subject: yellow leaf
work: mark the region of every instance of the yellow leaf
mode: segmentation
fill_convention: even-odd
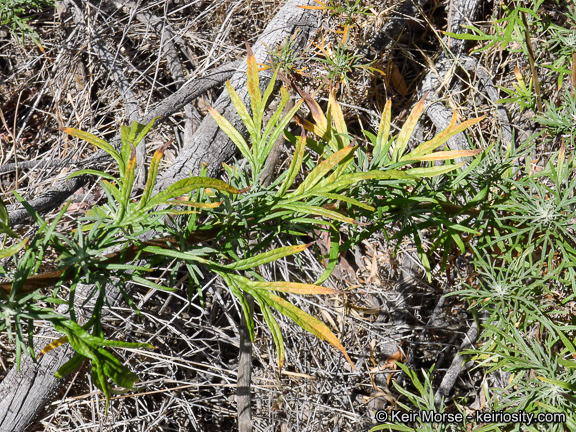
[[[446,160],[464,157],[474,156],[481,152],[484,149],[477,149],[475,150],[466,150],[446,151],[433,153],[429,155],[422,156],[416,157],[411,160],[422,161],[427,161]]]
[[[393,154],[393,162],[398,162],[404,151],[423,111],[425,102],[428,94],[427,92],[422,98],[415,106],[409,116],[402,128],[399,134],[394,147]]]
[[[377,141],[377,145],[376,154],[382,149],[382,146],[386,145],[389,139],[389,134],[391,126],[391,106],[392,102],[390,98],[386,104],[383,112],[381,118],[378,131]]]
[[[343,32],[342,31],[343,35],[341,40],[341,44],[344,45],[347,43],[349,35],[349,31],[350,27],[349,25],[345,25]]]
[[[341,134],[346,134],[348,133],[346,125],[341,108],[336,100],[332,88],[329,93],[329,109],[337,132]],[[335,151],[345,147],[349,144],[349,140],[342,136],[338,136],[336,139],[338,143],[343,143],[338,145],[338,148],[333,148]]]
[[[246,283],[256,289],[260,289],[283,292],[302,295],[316,295],[337,294],[341,294],[343,291],[317,285],[291,282],[266,282],[252,281],[248,280]]]
[[[400,159],[401,160],[416,160],[417,157],[431,153],[432,151],[441,146],[449,139],[453,136],[463,131],[469,127],[483,120],[486,116],[468,120],[456,125],[457,115],[455,111],[448,127],[437,135],[431,140],[423,143],[411,152]]]
[[[312,10],[324,10],[329,8],[325,5],[325,4],[318,0],[313,0],[317,3],[322,6],[316,6],[298,5],[299,9],[300,8]]]
[[[282,298],[274,294],[260,291],[263,299],[265,299],[269,306],[274,308],[284,315],[288,317],[305,330],[313,334],[322,340],[326,341],[342,352],[346,359],[355,370],[357,369],[339,340],[322,321],[318,320]]]
[[[314,6],[298,5],[299,8],[307,9],[312,10],[324,10],[328,8],[321,6]]]
[[[64,344],[68,342],[68,338],[67,336],[63,336],[58,339],[45,346],[42,350],[37,357],[37,359],[47,353]]]
[[[261,98],[261,94],[259,85],[258,66],[256,59],[251,49],[250,45],[246,42],[247,52],[247,86],[248,90],[251,100],[252,108],[253,112],[260,109]]]
[[[305,130],[309,131],[313,133],[318,137],[322,137],[326,134],[326,130],[314,123],[309,122],[308,120],[304,119],[297,115],[296,118],[297,122],[305,128]]]
[[[328,130],[328,122],[321,108],[315,100],[307,93],[300,89],[298,89],[300,95],[310,110],[313,117],[316,123],[316,127],[319,133],[313,132],[320,137],[324,137]]]
[[[402,96],[406,96],[410,94],[410,91],[406,82],[396,63],[392,62],[389,67],[389,72],[388,76],[391,83]]]

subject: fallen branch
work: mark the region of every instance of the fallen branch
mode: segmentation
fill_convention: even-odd
[[[479,81],[478,94],[485,94],[488,103],[497,108],[497,114],[500,121],[504,143],[513,143],[512,131],[506,111],[502,105],[497,104],[498,93],[487,70],[481,67],[475,59],[463,55],[466,41],[453,38],[446,36],[442,42],[444,50],[423,80],[418,94],[419,99],[428,93],[427,101],[429,104],[425,111],[426,116],[433,122],[437,129],[442,130],[448,126],[453,112],[447,108],[439,96],[440,92],[444,89],[448,90],[453,76],[457,68],[461,68],[468,73],[472,72]],[[450,3],[450,12],[448,17],[449,31],[458,34],[464,33],[461,25],[473,21],[478,13],[481,2],[477,0],[456,0]],[[452,150],[461,150],[469,148],[467,137],[463,132],[447,140],[447,147]]]

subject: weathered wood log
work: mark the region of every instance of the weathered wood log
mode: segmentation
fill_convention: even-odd
[[[211,117],[207,116],[198,128],[190,142],[186,142],[173,165],[169,168],[165,176],[156,184],[156,190],[162,190],[174,182],[192,175],[199,175],[201,163],[206,163],[209,177],[217,177],[221,170],[223,162],[230,160],[236,151],[236,147]],[[312,0],[289,0],[280,10],[267,26],[262,35],[252,48],[254,55],[259,63],[265,63],[271,49],[286,40],[297,31],[297,40],[294,46],[296,50],[303,49],[309,39],[319,27],[319,20],[316,12],[298,7],[302,5],[316,5]],[[242,123],[238,116],[227,92],[223,92],[215,103],[214,108],[228,119],[239,130],[243,130]],[[247,89],[246,65],[245,62],[233,76],[229,81],[244,102],[249,107],[249,97]],[[261,86],[265,86],[271,78],[272,70],[260,74]]]
[[[76,353],[68,343],[43,355],[35,362],[25,353],[22,357],[20,371],[14,366],[0,384],[0,432],[17,432],[24,431],[54,396],[65,381],[54,376],[58,369]],[[76,313],[80,321],[86,321],[91,313],[95,299],[88,300],[85,307],[80,306],[92,291],[92,286],[79,284],[77,288],[76,301]],[[36,355],[51,341],[63,336],[49,327],[41,330],[39,336],[34,338],[34,348]],[[112,289],[107,291],[109,303],[113,305],[119,303],[121,296],[118,290]],[[66,313],[68,305],[62,305],[56,310],[62,314]]]

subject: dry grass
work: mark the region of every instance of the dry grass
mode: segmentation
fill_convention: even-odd
[[[444,274],[437,272],[431,285],[420,282],[408,292],[398,292],[398,276],[410,245],[401,245],[399,254],[393,258],[393,247],[383,236],[372,238],[345,259],[354,267],[356,279],[344,273],[326,283],[348,290],[344,298],[299,298],[296,305],[327,322],[357,363],[355,373],[331,347],[284,320],[287,364],[279,374],[272,339],[260,316],[256,316],[258,330],[254,346],[253,395],[255,431],[368,430],[374,423],[373,412],[398,397],[387,387],[389,356],[399,351],[419,359],[418,366],[426,369],[435,363],[440,375],[448,367],[467,328],[467,313],[453,297],[437,310],[436,306],[443,293],[450,288]],[[235,391],[239,338],[239,309],[222,282],[207,276],[202,287],[207,305],[201,308],[197,295],[187,300],[188,281],[180,269],[160,269],[157,276],[173,280],[178,293],[150,295],[146,288],[137,288],[132,294],[142,314],[124,306],[113,308],[103,323],[108,338],[152,343],[157,350],[118,352],[141,378],[135,390],[115,396],[106,415],[104,396],[93,385],[87,368],[83,368],[66,382],[57,398],[45,410],[29,431],[88,431],[233,430],[236,423]],[[70,11],[44,11],[31,21],[43,40],[44,54],[27,39],[23,44],[9,35],[0,39],[0,104],[2,112],[0,165],[17,162],[89,157],[94,151],[87,145],[69,139],[58,129],[67,126],[95,132],[109,139],[126,120],[121,96],[108,71],[95,55],[87,28],[99,32],[121,63],[135,95],[144,111],[175,90],[169,68],[162,53],[160,34],[141,22],[129,8],[117,8],[112,1],[99,1],[87,7],[85,27],[73,24]],[[170,23],[187,80],[245,54],[244,41],[253,42],[283,1],[204,0],[184,1],[153,1],[139,8]],[[438,29],[445,27],[446,2],[429,2],[424,11],[427,20],[412,21],[390,51],[370,65],[386,72],[386,76],[363,69],[354,70],[349,86],[340,86],[339,96],[353,133],[374,128],[385,100],[392,97],[398,125],[402,122],[414,101],[413,96],[439,51]],[[316,60],[322,40],[334,48],[342,36],[342,18],[324,13],[323,28],[312,45],[300,54],[307,69],[292,77],[321,101],[326,97],[326,67]],[[19,170],[0,175],[0,192],[5,202],[13,203],[12,189],[29,200],[71,172],[66,166],[36,170]],[[475,77],[460,73],[458,82],[445,97],[463,120],[495,109],[485,100],[475,99],[478,83]],[[386,22],[392,1],[373,1],[371,15],[357,17],[348,39],[353,53]],[[505,58],[494,48],[476,57],[495,79],[494,84],[510,88],[515,64],[527,71],[522,55]],[[314,281],[323,270],[316,257],[308,250],[299,266],[287,260],[267,269],[273,278]],[[101,198],[98,184],[80,190],[63,222],[70,223]],[[153,132],[149,155],[160,143],[183,135],[183,118],[176,115]],[[13,355],[4,334],[0,335],[0,380],[13,365]],[[196,125],[221,89],[216,88],[194,103]],[[454,389],[458,395],[475,396],[474,371]],[[526,135],[530,120],[517,110],[511,112],[511,121]],[[477,134],[489,141],[498,135],[498,123],[492,119]],[[557,93],[552,78],[542,80],[543,93],[552,97]],[[545,157],[551,148],[540,148],[536,157]],[[398,307],[405,316],[398,320]],[[22,234],[33,228],[21,227]]]

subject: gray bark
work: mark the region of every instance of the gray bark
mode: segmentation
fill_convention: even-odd
[[[252,412],[251,407],[251,384],[252,362],[252,353],[253,349],[250,334],[245,316],[242,312],[240,328],[240,349],[238,366],[237,387],[236,398],[237,402],[238,422],[238,428],[239,432],[252,432],[253,428]],[[246,300],[252,314],[254,300],[251,295],[246,294]]]
[[[72,358],[75,352],[69,344],[65,344],[40,357],[36,363],[28,356],[23,353],[20,371],[14,366],[0,384],[0,432],[23,432],[42,410],[49,401],[53,399],[64,380],[56,378],[54,375],[62,365]],[[95,299],[91,298],[84,307],[79,307],[92,292],[93,286],[79,284],[77,288],[75,307],[77,318],[81,323],[89,320]],[[51,341],[63,336],[47,326],[40,333],[40,337],[34,337],[34,348],[36,355]],[[120,292],[115,289],[107,289],[108,301],[110,305],[118,304],[121,298]],[[67,314],[68,305],[60,305],[56,311],[61,314]]]
[[[163,190],[174,182],[192,175],[199,175],[201,163],[207,163],[208,176],[217,177],[220,172],[222,163],[231,159],[236,151],[235,146],[218,126],[211,116],[207,116],[199,126],[191,141],[186,142],[173,165],[169,168],[165,176],[156,184],[156,190]],[[295,49],[302,49],[319,27],[319,23],[316,13],[297,7],[301,5],[316,5],[312,0],[289,0],[271,21],[252,49],[256,58],[259,63],[265,63],[268,56],[268,51],[287,39],[298,30],[298,40]],[[242,123],[235,110],[227,91],[224,91],[215,103],[214,108],[225,117],[239,130],[243,130]],[[246,86],[246,65],[244,62],[241,68],[230,79],[231,84],[245,104],[249,107],[249,97]],[[259,74],[261,86],[265,86],[269,82],[272,72]]]
[[[405,0],[392,12],[390,17],[379,32],[368,42],[366,50],[362,54],[368,58],[373,58],[375,54],[388,51],[392,46],[398,36],[404,28],[408,21],[420,15],[420,10],[427,0]]]
[[[53,375],[63,364],[71,358],[74,352],[70,345],[66,345],[50,352],[40,358],[37,364],[33,363],[29,358],[22,358],[21,371],[13,368],[4,379],[0,386],[0,432],[10,432],[23,431],[53,397],[59,388],[57,380]],[[41,350],[48,342],[44,339],[37,339],[35,343],[36,349]],[[60,337],[56,332],[45,332],[46,336]]]
[[[153,119],[158,117],[157,123],[164,121],[171,115],[181,109],[188,103],[215,86],[220,84],[230,77],[237,68],[240,62],[229,63],[215,69],[204,76],[190,81],[183,85],[178,91],[166,98],[140,119],[140,123],[147,124]],[[43,195],[30,201],[30,205],[39,212],[48,211],[56,208],[68,199],[74,192],[87,183],[89,176],[83,176],[60,181]],[[98,169],[97,165],[103,163],[111,158],[104,151],[100,151],[88,160],[76,162],[68,161],[58,161],[62,165],[76,165],[83,169],[87,168]],[[30,220],[30,214],[22,207],[17,209],[9,209],[10,226],[20,225]],[[22,169],[33,168],[39,163],[41,167],[53,165],[50,161],[42,162],[36,162],[32,164],[20,163],[17,167]],[[0,173],[8,172],[16,168],[14,163],[0,167]],[[111,141],[117,143],[121,142],[119,134]]]
[[[439,131],[444,129],[449,125],[452,114],[452,110],[446,107],[444,102],[440,97],[440,93],[444,88],[444,84],[449,90],[451,85],[451,77],[454,73],[456,68],[460,68],[475,75],[479,83],[479,89],[488,102],[497,108],[497,114],[501,124],[503,135],[503,141],[507,143],[513,140],[512,131],[507,114],[503,106],[496,104],[498,93],[492,82],[490,74],[483,68],[478,63],[475,59],[464,55],[465,41],[446,36],[443,42],[445,50],[436,61],[434,66],[425,77],[419,92],[419,98],[428,93],[427,100],[429,104],[425,111],[426,116],[431,120]],[[448,20],[450,32],[461,34],[467,31],[461,26],[475,20],[481,4],[480,0],[454,0],[450,5]],[[450,150],[461,150],[470,148],[464,131],[448,140],[446,144]],[[464,160],[457,159],[456,163]]]

